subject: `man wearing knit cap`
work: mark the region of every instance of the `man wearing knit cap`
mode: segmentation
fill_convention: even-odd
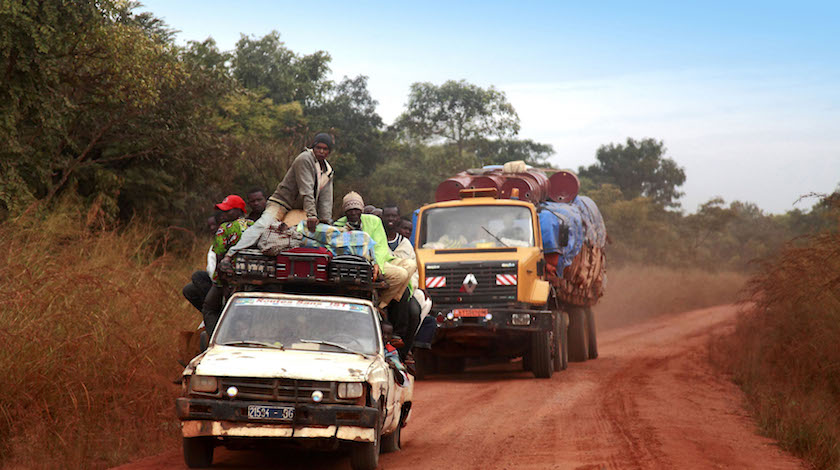
[[[389,286],[385,291],[380,294],[380,308],[384,308],[393,300],[399,301],[407,287],[412,276],[417,269],[416,261],[408,259],[401,259],[394,257],[389,248],[384,228],[380,218],[370,214],[363,214],[364,203],[362,198],[357,192],[350,192],[343,198],[342,209],[346,216],[334,222],[337,227],[344,227],[348,230],[361,230],[367,233],[375,243],[374,250],[375,262]]]
[[[306,224],[308,229],[313,232],[319,222],[328,224],[332,223],[333,189],[334,172],[327,160],[334,145],[332,136],[326,133],[319,133],[313,138],[312,148],[307,148],[296,157],[283,179],[269,198],[262,215],[251,228],[244,232],[239,242],[231,248],[219,267],[223,269],[229,268],[231,256],[241,250],[253,246],[265,230],[276,221],[282,221],[290,210],[301,209],[306,213]]]

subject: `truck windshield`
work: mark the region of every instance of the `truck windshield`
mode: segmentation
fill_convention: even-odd
[[[261,297],[240,297],[233,300],[221,319],[214,337],[214,343],[246,346],[264,344],[275,348],[326,351],[345,353],[375,354],[379,348],[373,314],[369,306],[357,303]]]
[[[483,205],[481,206],[467,206],[436,208],[424,211],[420,228],[420,247],[433,249],[452,248],[487,248],[507,246],[512,247],[523,247],[534,246],[534,238],[531,212],[527,207],[500,205]]]

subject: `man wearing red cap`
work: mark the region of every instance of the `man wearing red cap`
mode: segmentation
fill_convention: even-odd
[[[234,195],[229,195],[220,203],[214,206],[222,212],[220,219],[224,221],[220,226],[215,235],[212,250],[218,258],[224,257],[229,248],[236,244],[241,238],[243,232],[255,222],[245,218],[246,204],[240,196]],[[202,313],[209,338],[212,334],[222,309],[222,292],[221,285],[218,279],[218,275],[213,268],[212,278],[213,285],[204,300]],[[208,258],[208,271],[211,264]]]

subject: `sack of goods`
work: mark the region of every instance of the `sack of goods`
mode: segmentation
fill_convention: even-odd
[[[284,223],[279,221],[270,225],[261,235],[257,243],[257,248],[267,255],[272,256],[276,256],[282,252],[290,249],[300,247],[302,243],[303,237],[294,227],[289,227]]]
[[[585,307],[594,305],[603,294],[606,283],[606,272],[604,250],[607,239],[606,229],[603,218],[595,203],[590,198],[578,195],[570,203],[544,202],[539,206],[539,215],[545,256],[547,263],[546,270],[561,300],[569,304]]]

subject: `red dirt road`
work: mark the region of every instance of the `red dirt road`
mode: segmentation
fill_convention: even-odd
[[[708,362],[708,341],[731,327],[736,307],[724,306],[660,318],[630,327],[602,332],[599,336],[600,359],[574,364],[549,380],[536,380],[516,363],[469,369],[463,375],[443,376],[416,384],[414,411],[402,437],[403,451],[381,456],[381,469],[524,469],[678,468],[683,469],[736,468],[782,469],[805,468],[805,464],[779,450],[771,440],[757,436],[755,427],[741,407],[742,394],[735,386],[714,372]],[[307,454],[285,451],[259,452],[217,450],[214,468],[349,468],[349,460],[345,454]],[[185,469],[179,449],[124,466],[121,470]]]

